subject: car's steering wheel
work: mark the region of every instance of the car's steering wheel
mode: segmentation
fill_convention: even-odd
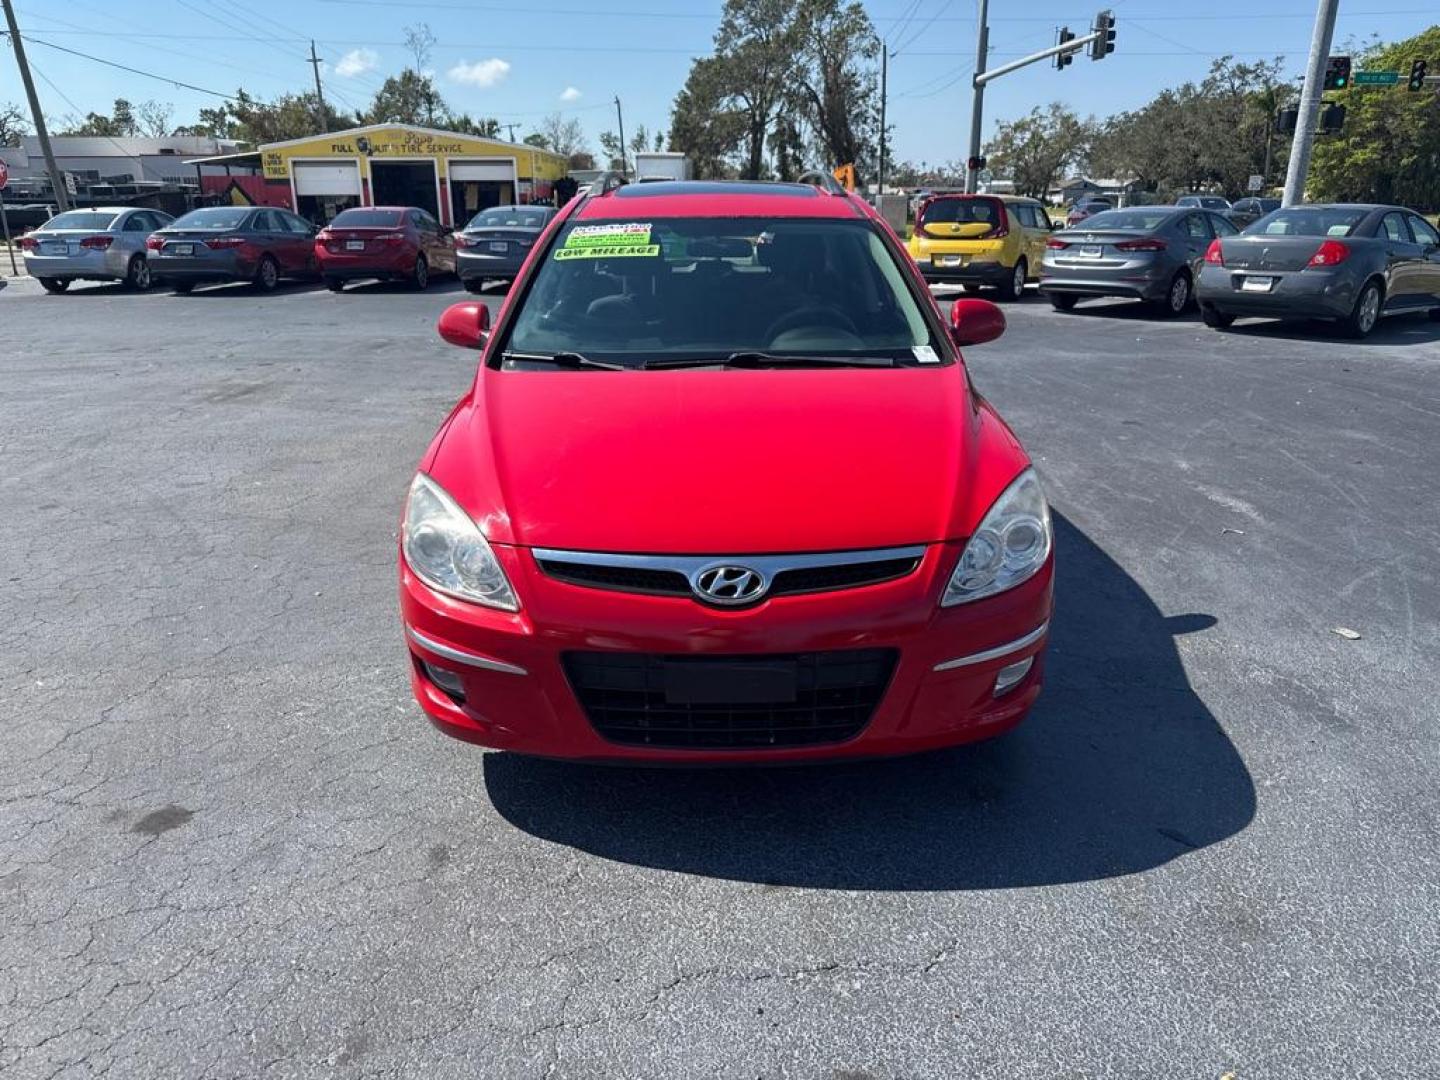
[[[801,327],[820,326],[839,328],[850,334],[859,336],[857,328],[850,317],[836,307],[815,304],[802,307],[785,314],[773,322],[766,332],[765,341],[771,342],[785,332]]]

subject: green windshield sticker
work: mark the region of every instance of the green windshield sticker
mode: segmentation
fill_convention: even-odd
[[[568,249],[595,247],[639,245],[649,244],[651,236],[651,225],[647,223],[615,223],[602,225],[580,226],[576,227],[568,234],[564,247]]]
[[[554,256],[557,261],[626,257],[654,257],[659,255],[661,247],[657,244],[613,244],[572,248],[567,246],[556,251]]]

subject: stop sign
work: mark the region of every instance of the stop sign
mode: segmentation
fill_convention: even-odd
[[[8,184],[8,168],[4,162],[0,160],[0,189],[2,189]]]

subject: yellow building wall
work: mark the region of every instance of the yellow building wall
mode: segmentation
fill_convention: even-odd
[[[567,170],[566,158],[537,148],[513,145],[459,134],[440,134],[398,126],[369,131],[332,133],[301,142],[261,147],[265,179],[289,181],[291,159],[349,158],[359,161],[361,177],[368,184],[371,178],[369,164],[372,159],[401,158],[435,158],[441,181],[447,180],[447,158],[514,158],[520,180],[554,181],[564,176]],[[357,141],[361,137],[370,140],[369,155],[360,152]]]

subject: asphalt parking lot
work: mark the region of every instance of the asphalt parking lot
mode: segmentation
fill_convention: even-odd
[[[439,342],[432,324],[458,285],[418,295],[393,286],[136,294],[94,285],[52,298],[24,280],[0,292],[0,565],[0,721],[0,1074],[16,1077],[803,1077],[1272,1078],[1436,1076],[1440,1060],[1440,647],[1440,322],[1391,320],[1360,345],[1309,327],[1241,323],[1227,335],[1104,303],[1062,316],[1034,296],[1012,308],[1006,337],[968,352],[972,371],[1036,458],[1058,518],[1057,611],[1046,691],[1028,723],[997,742],[912,760],[818,769],[686,772],[587,768],[488,754],[435,733],[410,699],[395,596],[394,535],[404,489],[429,438],[472,374],[475,357]]]

